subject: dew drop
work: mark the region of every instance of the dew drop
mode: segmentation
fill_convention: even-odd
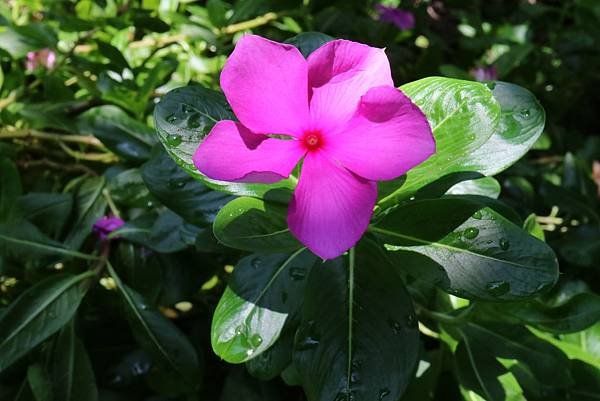
[[[193,110],[193,109],[190,105],[186,104],[182,104],[182,108],[181,108],[183,113],[188,114],[192,112]]]
[[[474,227],[470,227],[465,230],[463,234],[465,238],[470,239],[474,239],[478,236],[479,232],[479,229]]]
[[[182,142],[182,137],[179,135],[173,134],[166,136],[166,144],[171,147],[175,147],[180,145]]]
[[[196,113],[196,114],[191,115],[187,122],[187,128],[192,129],[194,129],[200,127],[201,124],[200,115]]]
[[[235,335],[238,336],[242,336],[243,334],[243,330],[242,326],[237,326],[235,330]]]
[[[251,356],[255,351],[254,349],[248,349],[247,351],[246,349],[246,354],[247,356]]]
[[[358,372],[352,371],[350,377],[350,381],[351,383],[355,383],[359,382],[360,378],[360,376]]]
[[[357,369],[358,370],[362,366],[362,362],[359,360],[354,359],[351,364],[353,369]]]
[[[313,337],[309,336],[307,337],[306,337],[297,344],[297,349],[302,350],[306,350],[314,348],[319,345],[319,340]]]
[[[263,340],[261,336],[257,334],[251,336],[249,340],[250,345],[254,348],[257,348],[262,344]]]
[[[289,276],[295,281],[299,281],[304,279],[306,275],[306,271],[304,268],[296,267],[291,267],[289,271]]]
[[[526,108],[525,108],[521,110],[519,114],[520,114],[521,117],[528,118],[530,115],[530,110]]]
[[[473,215],[472,217],[475,219],[480,220],[482,219],[482,215],[481,211],[476,211]]]
[[[510,289],[510,285],[508,282],[504,281],[496,281],[494,282],[489,282],[486,286],[486,290],[493,296],[498,297],[496,296],[501,296],[507,293]]]
[[[175,123],[177,120],[177,116],[174,114],[172,114],[166,117],[166,121],[171,124]]]
[[[144,310],[148,310],[148,305],[145,304],[141,304],[140,307],[140,309]]]
[[[388,388],[384,388],[379,391],[379,401],[381,401],[388,396],[391,392]]]
[[[260,258],[253,258],[250,263],[252,267],[252,268],[257,269],[261,266],[262,262]]]
[[[488,81],[487,83],[486,81],[486,85],[490,90],[494,90],[496,86],[496,82],[494,81]]]
[[[510,246],[510,244],[508,240],[504,238],[501,238],[499,242],[500,248],[503,250],[507,250]]]
[[[415,315],[413,314],[409,314],[405,317],[406,325],[410,328],[415,328],[417,325],[417,320]]]
[[[390,318],[389,320],[388,318],[388,323],[396,335],[400,333],[402,329],[402,325],[397,321],[394,320]]]
[[[173,179],[170,179],[168,182],[168,186],[172,189],[177,189],[182,188],[186,185],[187,179],[187,177],[183,178]]]

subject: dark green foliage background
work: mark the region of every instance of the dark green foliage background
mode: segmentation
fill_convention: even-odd
[[[491,0],[401,1],[417,17],[415,30],[403,31],[377,20],[373,1],[278,0],[13,0],[0,3],[0,400],[36,401],[203,400],[233,401],[354,400],[392,401],[408,385],[401,401],[600,400],[600,200],[591,165],[600,158],[598,119],[600,76],[600,3],[595,0]],[[274,186],[221,183],[188,174],[190,156],[213,120],[231,118],[231,112],[218,90],[218,75],[237,38],[249,31],[277,41],[289,40],[307,54],[329,37],[313,33],[298,40],[297,34],[316,31],[387,48],[395,82],[426,109],[427,96],[414,81],[431,76],[473,80],[469,70],[482,65],[496,65],[499,80],[519,85],[468,86],[472,102],[494,97],[502,109],[498,131],[520,157],[532,144],[513,136],[532,134],[545,117],[524,88],[532,92],[547,112],[544,132],[524,158],[504,171],[502,154],[489,163],[490,145],[468,160],[448,162],[442,177],[417,169],[401,180],[379,184],[382,209],[400,203],[403,207],[377,215],[370,234],[347,257],[321,264],[286,231],[269,232],[285,225],[285,209],[294,183],[287,179]],[[454,227],[476,212],[474,226],[509,235],[513,244],[471,247],[468,253],[434,254],[431,247],[410,248],[431,242],[460,247],[444,227]],[[98,217],[119,211],[127,223],[110,244],[100,242],[90,229]],[[26,52],[50,47],[58,54],[55,69],[24,71]],[[526,231],[548,243],[558,258],[560,273],[555,287],[556,265],[551,250],[516,227],[523,222]],[[350,275],[354,284],[355,316],[346,316]],[[463,172],[468,167],[489,175],[502,171],[495,180]],[[180,107],[203,99],[199,115]],[[345,375],[350,393],[338,393],[338,378]],[[526,122],[517,116],[525,110],[539,110]],[[529,267],[509,276],[509,264]],[[480,265],[481,270],[465,270],[460,263]],[[395,252],[384,252],[377,242],[389,244]],[[352,340],[345,327],[355,321]],[[270,236],[246,239],[257,232]],[[316,347],[319,341],[336,347]]]

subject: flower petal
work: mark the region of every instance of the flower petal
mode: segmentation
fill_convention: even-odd
[[[377,187],[375,182],[369,181],[356,176],[330,159],[322,152],[311,152],[305,157],[298,185],[288,209],[288,224],[292,233],[314,253],[324,259],[329,259],[337,257],[350,248],[357,242],[368,227],[377,195]]]
[[[286,134],[298,137],[308,119],[307,62],[296,47],[271,41],[254,35],[246,35],[240,39],[222,71],[220,81],[222,89],[236,116],[242,124],[255,133]]]
[[[393,86],[389,62],[383,49],[376,48],[346,40],[336,40],[327,43],[311,54],[308,59],[308,80],[310,100],[310,111],[313,124],[317,124],[316,128],[328,130],[345,123],[354,113],[362,95],[366,93],[371,87],[385,85]]]
[[[370,90],[362,98],[356,115],[328,143],[327,152],[344,166],[358,175],[370,180],[389,180],[400,176],[424,161],[435,152],[435,142],[430,125],[421,110],[405,95],[399,90],[393,87],[377,87]]]
[[[289,140],[277,139],[255,134],[242,125],[229,120],[225,120],[217,123],[196,151],[193,157],[193,161],[198,170],[208,177],[216,180],[261,183],[273,183],[288,177],[304,153],[304,151],[296,140]]]

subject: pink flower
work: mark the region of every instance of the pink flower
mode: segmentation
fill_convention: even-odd
[[[101,239],[105,240],[110,233],[122,227],[126,223],[118,217],[114,216],[104,216],[99,219],[96,222],[93,226],[93,232],[99,235]]]
[[[489,67],[478,67],[470,70],[471,76],[476,80],[481,82],[485,81],[496,80],[498,79],[498,75],[497,70],[495,66]]]
[[[382,4],[376,4],[375,7],[376,10],[379,14],[379,20],[392,23],[402,30],[414,29],[415,24],[415,18],[412,12],[392,7],[386,6]]]
[[[383,50],[347,40],[336,40],[325,44],[305,59],[296,47],[267,40],[258,36],[248,35],[241,38],[221,73],[221,86],[239,122],[219,121],[200,145],[193,158],[196,168],[212,179],[241,182],[272,183],[289,176],[299,161],[304,159],[299,181],[288,210],[288,224],[292,233],[313,252],[324,259],[337,257],[355,244],[367,229],[377,197],[376,180],[389,180],[402,175],[434,153],[435,144],[430,127],[423,113],[393,84],[388,60]],[[280,139],[283,134],[290,139]]]
[[[55,52],[50,49],[45,48],[37,51],[29,52],[27,54],[25,63],[26,69],[29,73],[33,71],[39,67],[44,67],[51,70],[54,66],[56,61],[56,56]]]

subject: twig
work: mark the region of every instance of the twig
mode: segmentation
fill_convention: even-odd
[[[97,176],[98,174],[94,171],[86,166],[81,164],[66,164],[58,163],[48,159],[44,159],[38,160],[18,160],[17,165],[22,168],[25,169],[40,167],[45,167],[58,170],[69,172],[77,173],[81,173],[92,176]]]
[[[25,138],[35,138],[63,142],[77,143],[96,147],[105,150],[105,146],[95,137],[87,135],[74,135],[60,134],[44,132],[32,129],[18,129],[9,127],[0,130],[0,139]]]
[[[229,25],[221,29],[221,34],[231,34],[265,25],[274,20],[278,19],[282,15],[272,12],[270,12],[263,15],[247,21],[242,22]]]

